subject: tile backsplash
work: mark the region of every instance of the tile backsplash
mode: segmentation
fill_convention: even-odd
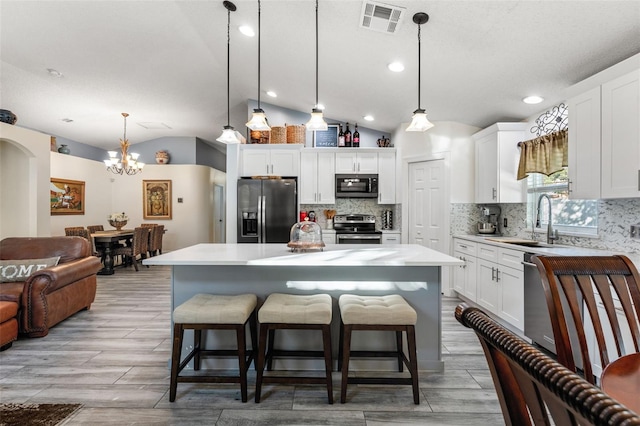
[[[584,237],[561,235],[557,243],[582,247],[629,253],[640,253],[640,239],[630,239],[630,225],[640,223],[640,199],[619,199],[615,200],[598,200],[598,237]],[[527,203],[520,204],[500,204],[502,212],[502,218],[508,218],[508,228],[500,228],[504,236],[511,236],[521,238],[531,238],[531,223],[527,221]],[[476,233],[476,223],[481,219],[479,206],[475,204],[451,204],[451,235]],[[539,234],[537,239],[542,239]]]
[[[307,205],[301,204],[300,209],[308,212],[312,210],[316,213],[318,223],[322,228],[326,228],[326,219],[324,215],[324,210],[332,209],[337,211],[337,214],[361,214],[374,215],[376,218],[376,229],[382,229],[382,212],[385,210],[393,210],[393,230],[400,230],[401,226],[401,204],[396,204],[388,205],[378,204],[376,199],[358,198],[337,198],[335,204],[319,205],[321,204]]]

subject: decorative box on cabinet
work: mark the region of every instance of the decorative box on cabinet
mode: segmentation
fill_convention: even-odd
[[[348,173],[374,174],[378,173],[378,152],[361,151],[358,149],[336,153],[336,173]]]
[[[252,145],[241,146],[240,155],[241,169],[242,176],[263,176],[268,175],[279,176],[296,177],[299,175],[300,163],[300,147],[256,147]]]
[[[335,154],[332,152],[325,152],[304,149],[301,153],[301,166],[299,188],[300,186],[299,196],[301,204],[335,204]]]
[[[517,181],[517,171],[519,160],[519,151],[517,147],[518,142],[530,139],[526,133],[527,123],[497,123],[473,135],[475,143],[476,166],[475,203],[521,203],[526,201],[525,180]]]

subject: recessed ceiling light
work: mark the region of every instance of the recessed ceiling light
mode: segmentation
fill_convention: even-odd
[[[63,77],[63,74],[60,72],[52,68],[47,68],[47,72],[53,77],[59,78]]]
[[[255,34],[254,30],[250,27],[246,25],[241,25],[243,26],[238,27],[239,31],[244,35],[250,37],[254,37],[255,35]]]
[[[266,94],[271,97],[275,98],[277,97],[277,93],[273,91],[267,91]]]
[[[401,72],[404,70],[404,66],[402,63],[398,62],[393,62],[389,64],[388,65],[388,69],[394,72]]]
[[[522,101],[527,104],[536,104],[540,103],[544,100],[542,97],[533,95],[535,96],[530,96],[523,98],[523,100]]]
[[[371,115],[366,115],[362,118],[364,118],[364,120],[369,121],[374,121],[374,117]]]

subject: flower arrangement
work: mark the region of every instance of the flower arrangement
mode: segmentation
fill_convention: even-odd
[[[113,213],[108,216],[108,220],[116,222],[119,222],[128,221],[128,216],[123,212],[121,213]]]

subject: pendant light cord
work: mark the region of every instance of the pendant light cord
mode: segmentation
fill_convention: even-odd
[[[318,52],[319,48],[318,39],[318,0],[316,0],[316,6],[315,21],[316,27],[315,31],[316,45],[316,53],[315,51],[316,57],[316,100],[314,108],[318,108],[319,97],[318,96],[319,91],[318,88],[318,82],[319,68],[318,61],[319,63],[318,56],[319,58]]]
[[[228,16],[227,37],[227,127],[230,127],[230,16],[231,10],[227,8],[228,12]]]
[[[261,109],[260,103],[261,81],[261,4],[260,0],[258,0],[258,100],[257,98],[258,104],[258,109]]]
[[[420,111],[421,107],[421,96],[420,98],[421,92],[421,24],[419,24],[418,27],[418,108]]]

